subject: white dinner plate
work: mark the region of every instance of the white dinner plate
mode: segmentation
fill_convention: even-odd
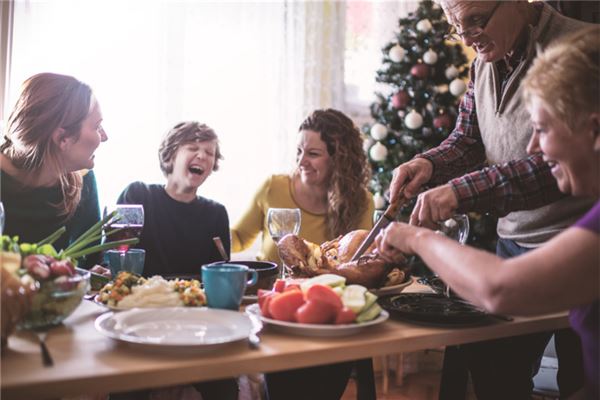
[[[412,277],[408,277],[408,279],[400,284],[369,289],[369,291],[379,297],[382,296],[397,294],[401,293],[404,289],[413,283]]]
[[[329,324],[306,324],[290,322],[280,321],[264,317],[260,314],[260,309],[258,304],[253,304],[246,307],[246,312],[252,315],[258,316],[265,323],[277,330],[286,333],[305,336],[327,337],[351,335],[359,332],[371,326],[382,323],[388,319],[389,315],[387,311],[383,310],[378,317],[373,320],[363,323],[356,323],[339,325]]]
[[[164,308],[145,309],[137,308],[116,313],[112,312],[102,315],[96,319],[95,326],[98,331],[108,337],[116,340],[138,345],[150,346],[154,348],[183,349],[193,348],[207,350],[245,339],[253,332],[259,331],[262,326],[259,321],[253,321],[250,316],[236,311],[215,309],[203,307],[196,308],[176,307]]]

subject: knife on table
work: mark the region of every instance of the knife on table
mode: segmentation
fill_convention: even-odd
[[[404,192],[405,186],[401,188],[399,196],[387,208],[382,216],[373,227],[367,237],[363,241],[351,259],[352,262],[358,260],[373,242],[380,231],[386,227],[393,221],[394,221],[400,209],[408,200],[403,194]]]

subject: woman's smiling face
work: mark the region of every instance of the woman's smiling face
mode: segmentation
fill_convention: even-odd
[[[89,115],[82,121],[79,135],[65,139],[65,144],[62,148],[62,158],[65,170],[69,172],[85,169],[90,169],[94,167],[94,154],[100,143],[107,140],[107,136],[102,126],[102,113],[99,105],[95,98],[92,98]]]
[[[301,130],[299,136],[299,140],[297,148],[297,166],[302,183],[312,185],[323,186],[328,185],[332,172],[332,161],[327,149],[326,143],[321,138],[320,133],[310,130]]]
[[[593,149],[598,140],[589,121],[582,122],[582,127],[574,133],[567,127],[566,123],[550,114],[542,101],[538,97],[533,97],[529,106],[533,127],[533,134],[527,149],[530,154],[542,151],[544,160],[548,163],[560,189],[563,193],[567,193],[578,196],[597,195],[593,191],[600,179],[598,151]]]

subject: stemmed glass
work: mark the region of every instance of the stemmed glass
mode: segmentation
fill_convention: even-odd
[[[269,208],[267,215],[267,227],[272,238],[276,243],[284,236],[288,234],[298,234],[300,229],[301,221],[301,213],[299,208]],[[286,267],[282,261],[281,277],[285,278],[285,273]]]
[[[134,238],[139,238],[143,229],[144,221],[144,210],[143,205],[137,204],[118,204],[115,208],[117,212],[117,218],[109,225],[110,231],[118,229],[118,230],[110,235],[112,241],[124,240]],[[126,244],[118,247],[120,253],[121,265],[125,264],[124,263],[125,256],[130,246]]]
[[[3,204],[0,200],[0,235],[4,234],[3,233],[4,226],[5,220],[5,213]]]
[[[119,229],[119,231],[112,234],[110,239],[115,241],[120,240],[124,240],[134,238],[139,238],[143,229],[144,221],[144,210],[143,205],[135,204],[120,204],[115,207],[118,217],[110,226],[111,230],[115,229]],[[123,245],[118,247],[119,251],[125,253],[129,249],[129,245]]]
[[[458,214],[443,222],[439,223],[439,228],[436,232],[447,236],[457,241],[462,245],[466,244],[469,234],[470,230],[470,226],[468,216],[465,214]],[[446,297],[450,297],[450,287],[444,283],[444,292]],[[437,277],[437,273],[435,276]]]

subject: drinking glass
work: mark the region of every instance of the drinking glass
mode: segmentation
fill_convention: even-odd
[[[462,245],[466,244],[469,234],[470,230],[470,226],[468,216],[465,214],[458,214],[443,222],[439,223],[439,227],[438,233],[443,234],[457,241]],[[444,283],[444,292],[446,297],[450,297],[450,287]],[[435,276],[437,277],[437,273]]]
[[[4,226],[5,220],[5,213],[3,205],[3,204],[0,200],[0,235],[4,234],[3,233]]]
[[[269,208],[267,215],[267,226],[271,236],[276,243],[284,236],[288,234],[298,234],[300,229],[301,221],[301,213],[299,208]],[[286,275],[286,267],[282,261],[281,276],[284,279]]]
[[[124,240],[134,238],[139,238],[143,229],[144,221],[144,210],[143,205],[135,204],[120,204],[115,207],[117,213],[117,217],[109,226],[110,230],[118,229],[120,230],[110,235],[110,241]],[[118,247],[118,250],[124,253],[129,249],[129,245],[123,245]]]
[[[385,211],[386,210],[378,210],[378,209],[374,211],[373,216],[373,224],[375,225],[381,218],[384,215]]]

